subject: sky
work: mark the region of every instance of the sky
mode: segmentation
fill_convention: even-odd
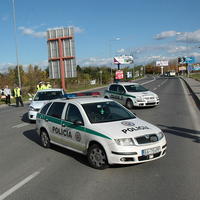
[[[162,60],[168,60],[183,56],[195,56],[196,62],[200,62],[200,0],[125,0],[121,1],[113,0],[75,0],[71,1],[65,0],[0,0],[0,72],[4,72],[9,66],[16,65],[17,61],[16,50],[16,46],[18,51],[18,63],[24,66],[33,65],[38,65],[42,67],[48,66],[48,55],[46,33],[48,29],[63,27],[73,26],[75,31],[76,62],[81,66],[96,66],[109,65],[112,61],[114,56],[125,55],[132,55],[134,58],[134,65],[145,64],[153,61]],[[13,24],[13,1],[15,6],[16,34]]]

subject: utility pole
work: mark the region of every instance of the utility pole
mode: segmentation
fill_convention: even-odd
[[[17,65],[18,79],[18,84],[21,89],[21,79],[20,75],[19,62],[18,47],[17,35],[16,26],[16,21],[15,8],[15,4],[14,0],[12,0],[13,10],[13,22],[14,34],[15,40],[16,54]]]

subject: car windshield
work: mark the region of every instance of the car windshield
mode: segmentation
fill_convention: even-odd
[[[128,92],[142,92],[147,91],[149,90],[140,85],[126,85],[125,87]]]
[[[49,100],[61,98],[63,97],[63,95],[62,91],[46,91],[44,92],[38,92],[35,97],[34,100],[34,101],[38,101]]]
[[[82,106],[86,113],[88,118],[91,123],[101,123],[106,122],[119,121],[123,120],[132,119],[136,118],[132,113],[128,111],[122,106],[116,103],[116,102],[111,101],[109,102],[103,102],[93,103],[83,104]]]

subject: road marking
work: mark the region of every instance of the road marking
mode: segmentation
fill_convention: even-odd
[[[26,122],[19,124],[18,124],[12,127],[13,128],[19,128],[24,127],[29,125],[29,123],[24,123]]]
[[[3,200],[13,193],[27,183],[40,174],[40,172],[45,168],[42,168],[42,169],[35,172],[20,182],[5,192],[1,195],[0,196],[0,200]]]
[[[167,79],[164,81],[155,88],[154,87],[153,91],[156,90],[164,84],[167,80]]]
[[[139,85],[144,85],[151,82],[155,81],[156,79],[157,78],[153,77],[153,80],[148,81],[141,84]]]

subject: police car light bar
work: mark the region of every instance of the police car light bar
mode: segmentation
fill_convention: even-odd
[[[75,93],[65,94],[64,97],[68,99],[76,98],[81,97],[90,97],[88,96],[96,97],[100,96],[100,92],[86,92],[82,93]]]

